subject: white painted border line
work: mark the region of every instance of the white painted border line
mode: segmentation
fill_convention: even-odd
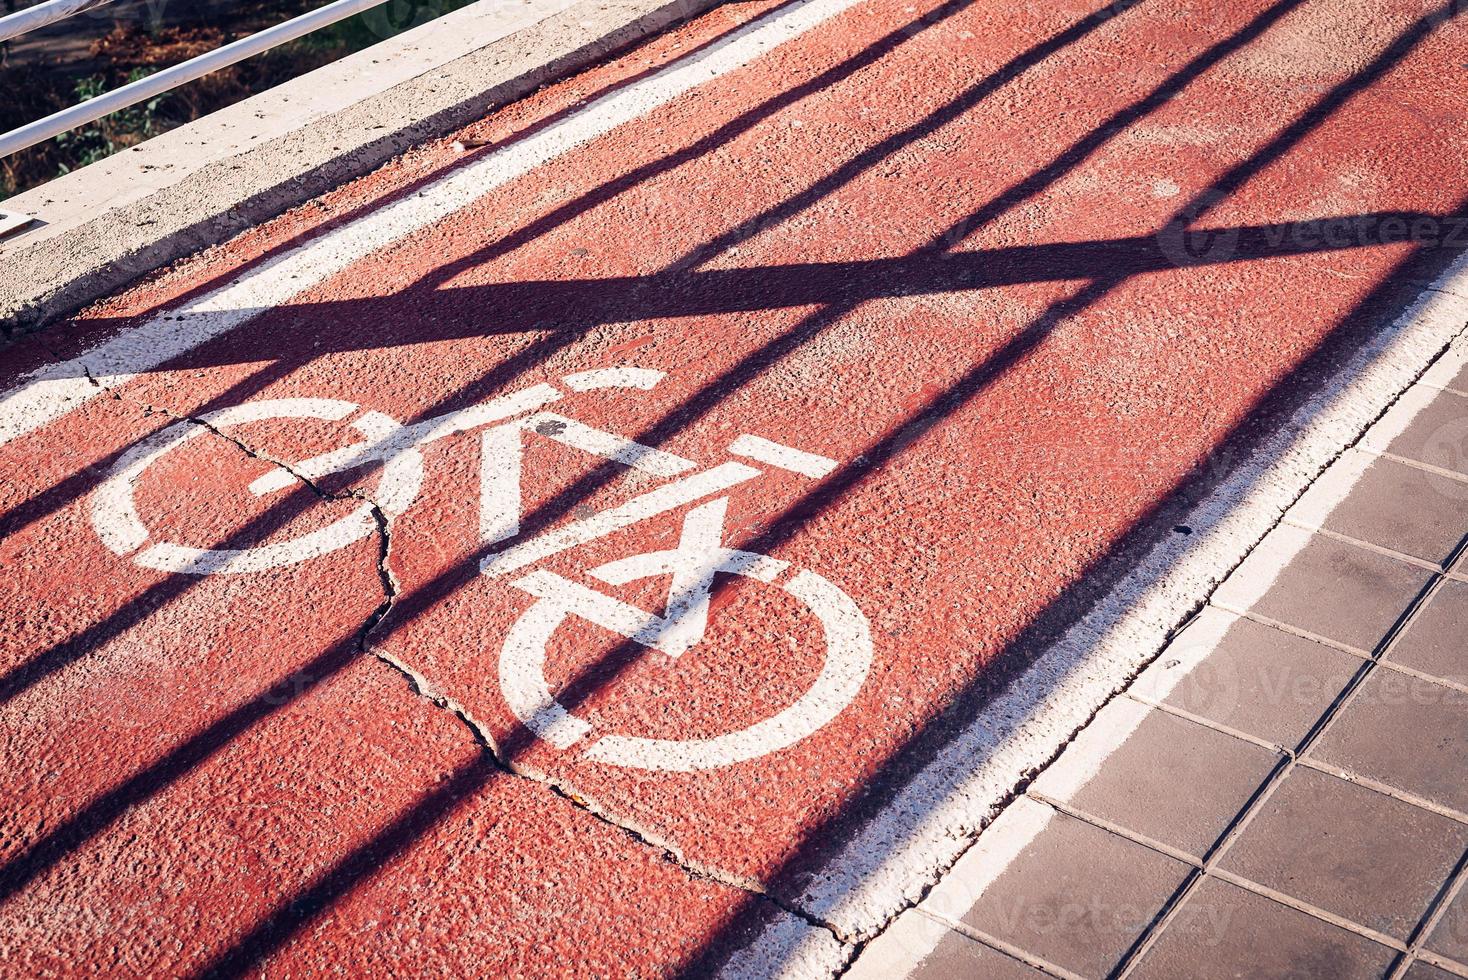
[[[1183,520],[1195,529],[1191,537],[1171,536],[1158,543],[1117,586],[1041,655],[1013,685],[939,752],[802,892],[796,905],[855,939],[871,937],[950,868],[1025,776],[1054,756],[1095,710],[1122,688],[1137,669],[1165,646],[1170,635],[1282,519],[1301,493],[1406,390],[1468,323],[1468,257],[1461,257],[1431,287],[1352,356],[1323,387]],[[1249,568],[1247,575],[1276,576],[1285,556],[1281,541],[1269,544],[1272,561]],[[1407,422],[1395,413],[1382,420],[1384,426],[1404,426]],[[1284,526],[1279,535],[1306,534],[1301,528]]]
[[[98,395],[98,387],[115,388],[289,300],[367,256],[454,214],[497,188],[725,74],[734,71],[855,5],[860,0],[798,0],[745,25],[717,42],[585,106],[564,119],[453,171],[406,197],[276,256],[231,282],[178,309],[157,316],[72,359],[33,373],[27,381],[0,396],[0,446],[54,421]]]

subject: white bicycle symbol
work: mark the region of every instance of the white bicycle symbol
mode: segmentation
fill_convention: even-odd
[[[593,726],[558,704],[545,679],[546,650],[556,629],[571,614],[677,659],[705,637],[715,575],[732,574],[782,589],[806,606],[822,625],[827,654],[817,678],[799,698],[777,713],[741,730],[703,739],[669,740],[606,734],[592,740],[583,754],[608,765],[686,772],[728,766],[790,746],[826,725],[855,698],[871,666],[872,644],[868,622],[852,599],[828,579],[769,556],[725,547],[723,537],[729,490],[763,475],[763,470],[733,459],[699,471],[695,462],[544,410],[565,395],[553,385],[542,384],[409,426],[348,401],[322,398],[275,398],[228,408],[200,417],[209,427],[222,431],[251,422],[283,419],[345,421],[365,437],[363,441],[272,470],[249,485],[259,497],[292,487],[298,474],[312,480],[372,462],[383,464],[374,502],[389,519],[405,512],[423,488],[422,446],[450,436],[481,429],[480,536],[488,546],[519,535],[524,434],[536,433],[669,482],[607,510],[559,526],[491,553],[480,562],[481,574],[507,578],[551,556],[690,504],[676,548],[618,559],[586,571],[590,579],[617,586],[658,575],[671,578],[664,615],[649,612],[545,569],[532,569],[507,583],[537,599],[514,623],[505,638],[497,664],[503,696],[514,715],[537,737],[562,750],[588,738]],[[376,524],[369,502],[322,528],[282,541],[245,548],[200,548],[154,538],[139,515],[135,495],[140,477],[161,457],[207,430],[191,422],[178,422],[142,441],[120,458],[93,496],[91,514],[95,529],[108,549],[150,569],[197,575],[246,573],[295,564],[339,550],[373,533]],[[752,435],[741,435],[729,447],[730,454],[814,478],[828,474],[837,462]],[[568,375],[562,382],[572,393],[611,388],[651,390],[664,376],[658,371],[623,366]]]

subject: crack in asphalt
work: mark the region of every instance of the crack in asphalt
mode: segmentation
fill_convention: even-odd
[[[296,469],[294,465],[226,433],[206,420],[134,398],[102,385],[85,365],[81,366],[87,380],[101,392],[117,400],[185,424],[196,425],[234,447],[247,456],[280,468],[324,501],[359,500],[367,505],[379,545],[375,565],[384,600],[366,617],[356,635],[355,650],[387,665],[403,676],[412,693],[456,718],[499,771],[544,787],[561,799],[641,845],[657,851],[660,857],[693,878],[735,888],[772,905],[812,927],[826,931],[850,952],[861,947],[832,924],[762,889],[757,881],[729,874],[687,858],[675,844],[620,817],[546,773],[518,765],[502,753],[486,727],[462,703],[441,692],[431,680],[406,663],[371,644],[371,634],[386,620],[402,590],[391,566],[391,520],[371,495],[355,487],[333,493]]]

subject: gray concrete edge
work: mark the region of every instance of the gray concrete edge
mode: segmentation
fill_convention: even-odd
[[[548,13],[517,14],[509,31],[476,48],[470,32],[488,15],[504,21],[502,0],[483,0],[460,10],[3,202],[5,210],[38,216],[38,224],[0,244],[0,343],[39,329],[154,270],[227,239],[376,168],[415,145],[446,134],[553,81],[591,65],[617,49],[719,5],[722,0],[543,0]]]

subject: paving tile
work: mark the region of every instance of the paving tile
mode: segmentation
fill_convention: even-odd
[[[1092,977],[1104,976],[1116,965],[1187,876],[1186,865],[1069,816],[1055,812],[1047,825],[963,914],[962,921],[984,933],[1003,940],[1073,972]]]
[[[1374,648],[1432,577],[1427,570],[1353,545],[1295,528],[1281,528],[1234,573],[1217,594],[1218,603],[1243,610],[1251,608],[1263,616],[1364,651]],[[1288,562],[1271,582],[1267,580],[1268,573],[1287,555]]]
[[[1468,645],[1463,640],[1468,634],[1468,584],[1449,579],[1443,582],[1439,589],[1404,631],[1387,655],[1389,661],[1459,683],[1468,684]]]
[[[1154,694],[1159,701],[1264,740],[1293,749],[1297,747],[1363,664],[1361,659],[1328,646],[1210,607],[1176,639],[1133,688],[1143,695]]]
[[[1468,888],[1460,891],[1437,924],[1425,944],[1430,950],[1468,965]]]
[[[1070,751],[1037,780],[1034,791],[1065,801],[1085,812],[1202,858],[1280,761],[1280,754],[1127,699],[1114,702],[1085,730]],[[1087,757],[1097,749],[1104,757],[1095,764]]]
[[[1468,397],[1451,392],[1441,392],[1420,410],[1409,424],[1384,447],[1388,452],[1468,476]]]
[[[1193,891],[1131,975],[1142,980],[1187,977],[1197,980],[1249,978],[1302,978],[1329,977],[1337,980],[1383,977],[1395,958],[1396,952],[1366,938],[1216,878],[1207,878]]]
[[[915,980],[953,980],[957,978],[984,978],[988,980],[1044,980],[1047,975],[1023,962],[956,932],[949,931],[909,976]]]
[[[1222,868],[1386,934],[1405,940],[1468,846],[1468,828],[1449,819],[1335,777],[1297,767],[1265,804],[1220,863]]]
[[[1468,812],[1468,779],[1464,779],[1468,753],[1468,693],[1393,671],[1378,669],[1368,678],[1309,753],[1311,757],[1444,806]]]
[[[1362,470],[1342,500],[1325,505],[1323,498],[1334,490],[1330,473],[1310,491],[1320,494],[1322,514],[1303,513],[1312,502],[1309,495],[1301,501],[1302,515],[1313,525],[1435,563],[1445,562],[1468,531],[1468,485],[1392,459],[1361,456]],[[1349,467],[1342,471],[1355,478],[1355,467]]]

